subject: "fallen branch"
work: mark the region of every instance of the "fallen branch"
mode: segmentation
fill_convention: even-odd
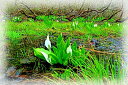
[[[114,16],[120,12],[122,11],[120,10],[119,10],[113,14],[108,18],[106,18],[100,21],[102,21],[109,20],[113,18]]]
[[[84,48],[87,50],[97,53],[103,54],[116,55],[128,55],[128,54],[119,53],[115,53],[102,51],[94,50],[96,49]]]
[[[38,16],[30,9],[31,8],[26,5],[27,4],[22,3],[20,4],[23,4],[34,16]]]
[[[86,50],[92,51],[92,52],[101,53],[101,54],[111,54],[111,55],[114,55],[117,54],[117,53],[105,52],[105,51],[98,51],[98,50],[94,50],[95,49],[85,48]],[[118,53],[119,54],[119,53]]]
[[[35,20],[36,18],[36,16],[32,16],[28,15],[22,10],[19,11],[27,17],[27,18],[31,18]]]

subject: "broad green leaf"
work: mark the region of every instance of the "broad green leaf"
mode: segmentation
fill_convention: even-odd
[[[42,48],[34,48],[34,54],[35,56],[40,58],[44,60],[45,60],[45,59],[41,52],[45,50]]]
[[[45,58],[48,63],[51,63],[51,57],[49,57],[49,55],[47,53],[43,52],[41,52]]]
[[[45,60],[49,63],[51,63],[49,64],[55,63],[55,59],[54,58],[56,55],[51,52],[46,50],[43,48],[34,48],[34,55],[44,60]]]

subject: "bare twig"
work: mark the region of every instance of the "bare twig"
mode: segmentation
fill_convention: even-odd
[[[34,16],[38,16],[30,9],[31,8],[26,5],[27,4],[22,3],[20,4],[23,4]]]
[[[103,21],[112,19],[112,17],[113,17],[120,12],[122,11],[120,10],[118,10],[118,11],[114,13],[108,18],[106,18],[100,21]]]
[[[126,20],[124,19],[125,20],[121,20],[122,17],[124,12],[123,11],[123,0],[122,1],[122,8],[121,6],[122,11],[119,18],[116,20],[114,21],[117,22],[122,22]]]
[[[110,52],[100,51],[88,48],[85,48],[85,49],[90,51],[93,52],[97,53],[104,54],[117,55],[121,55],[121,53],[114,53]],[[128,55],[128,54],[124,54],[124,55]]]
[[[31,16],[26,14],[24,11],[25,10],[21,10],[18,12],[20,12],[26,16],[27,18],[31,18],[35,20],[37,18],[35,16]]]

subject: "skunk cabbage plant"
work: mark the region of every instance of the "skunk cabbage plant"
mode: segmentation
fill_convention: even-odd
[[[57,41],[56,46],[51,46],[51,43],[49,39],[49,35],[48,35],[46,40],[45,41],[45,45],[48,49],[49,50],[45,50],[44,48],[34,48],[34,55],[46,61],[52,65],[55,64],[68,65],[69,58],[72,56],[72,49],[70,43],[70,39],[67,39],[65,42],[63,39],[62,35],[63,34],[59,35]]]

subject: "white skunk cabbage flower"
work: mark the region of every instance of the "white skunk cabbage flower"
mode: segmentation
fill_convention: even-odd
[[[78,25],[78,22],[74,23],[77,25]]]
[[[95,24],[94,23],[94,27],[97,27],[99,25]]]
[[[48,57],[48,54],[44,53],[46,52],[41,52],[45,58],[48,63],[51,63],[51,58]]]
[[[108,22],[108,26],[111,26],[110,22],[109,24]]]
[[[49,39],[49,35],[48,35],[46,40],[45,41],[45,46],[49,49],[51,49],[51,43]]]
[[[66,51],[68,52],[66,53],[70,53],[72,57],[72,52],[71,45],[68,46]]]
[[[76,21],[75,22],[74,21],[72,25],[74,26],[77,26],[78,24],[78,22]]]

